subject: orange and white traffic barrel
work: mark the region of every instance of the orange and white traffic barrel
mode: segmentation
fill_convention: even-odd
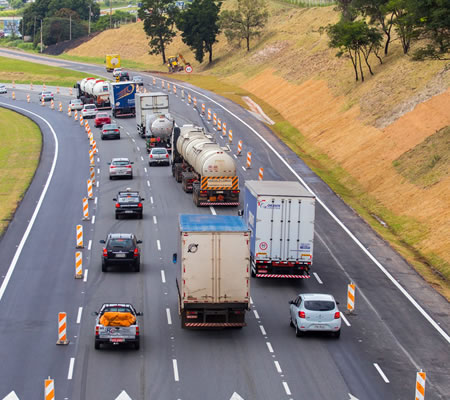
[[[347,308],[349,312],[350,312],[354,311],[355,307],[355,285],[353,282],[348,285],[347,302]]]
[[[87,181],[87,189],[88,199],[91,200],[93,199],[93,187],[92,182],[89,178]]]
[[[90,167],[90,177],[91,181],[95,184],[95,169],[94,167]]]
[[[30,83],[30,90],[33,90],[33,85],[34,84]]]
[[[77,122],[78,118],[78,112],[79,111],[75,110],[74,117],[74,118]]]
[[[45,400],[55,400],[55,395],[54,380],[49,377],[47,378],[49,379],[45,379],[44,384],[44,390]]]
[[[191,104],[192,98],[191,100],[191,95],[189,92],[188,97],[188,103]]]
[[[201,108],[201,114],[204,115],[205,113],[206,108],[204,103],[202,103]]]
[[[43,90],[46,90],[46,85],[47,84],[43,83]]]
[[[68,114],[69,118],[70,117],[72,116],[72,112],[71,109],[69,109]]]
[[[235,155],[240,156],[241,156],[243,141],[241,140],[239,140],[237,148],[237,154]]]
[[[167,91],[170,91],[170,84],[168,81],[167,86]]]
[[[207,120],[210,121],[211,121],[211,117],[212,119],[211,114],[211,109],[208,108],[207,115]]]
[[[70,343],[67,339],[67,314],[64,312],[59,312],[58,315],[58,339],[56,344],[61,345],[66,345]]]
[[[424,400],[425,398],[425,389],[426,377],[426,373],[421,370],[420,372],[417,372],[416,379],[416,383],[415,400]]]
[[[194,95],[193,100],[194,108],[198,107],[197,106],[197,99]]]
[[[165,81],[163,80],[161,80],[161,87],[164,88],[165,88]]]
[[[221,131],[222,129],[222,122],[220,118],[219,118],[217,122],[217,131]]]
[[[30,96],[31,95],[27,94],[27,103],[30,103]]]
[[[43,98],[41,100],[41,106],[45,106],[45,102]]]
[[[83,220],[89,220],[89,211],[88,200],[87,198],[83,198],[82,200],[83,214]],[[91,168],[93,168],[92,166]]]
[[[156,85],[156,80],[154,77],[152,80],[152,84],[155,85]]]
[[[12,100],[15,100],[16,98],[14,90],[12,93]]]
[[[81,114],[79,119],[80,123],[80,126],[83,126],[84,122],[84,119],[82,115]]]
[[[176,96],[177,92],[177,88],[176,85],[173,85],[173,92]]]
[[[51,108],[53,111],[54,107],[54,101],[52,98],[50,105],[51,103]]]
[[[76,228],[76,248],[84,248],[83,241],[83,226],[81,225],[77,225]]]
[[[233,139],[233,133],[231,129],[228,131],[228,140],[230,144],[232,143]]]
[[[251,168],[252,158],[252,154],[251,152],[247,152],[247,161],[246,168],[249,169]]]
[[[79,251],[75,253],[75,277],[76,279],[80,279],[83,277],[82,258],[82,253],[83,252]]]
[[[94,143],[94,141],[92,133],[88,133],[88,137],[90,142],[91,149],[93,147]],[[94,150],[92,149],[93,154],[95,154]]]
[[[95,155],[98,151],[96,146],[96,142],[94,139],[92,142],[92,149]]]
[[[258,178],[261,182],[263,180],[264,170],[265,169],[261,167],[262,168],[259,168]]]
[[[63,111],[62,104],[63,103],[59,102],[59,112],[62,112]]]
[[[60,90],[58,86],[57,89],[57,94],[60,94]]]
[[[217,123],[217,116],[215,112],[213,115],[213,125],[215,126]]]
[[[226,136],[227,132],[227,126],[226,122],[223,122],[222,127],[223,136]]]
[[[95,163],[94,154],[92,150],[89,150],[89,156],[90,162],[90,166],[95,166]]]
[[[71,97],[73,93],[72,88],[69,88],[69,93]]]

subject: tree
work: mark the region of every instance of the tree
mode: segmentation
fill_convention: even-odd
[[[347,21],[353,21],[356,17],[356,13],[353,7],[353,0],[338,0],[336,1],[337,5],[336,7],[342,14],[342,19],[343,19]]]
[[[12,7],[14,9],[19,9],[25,6],[26,0],[11,0],[10,3],[10,7]]]
[[[176,21],[177,28],[182,32],[182,41],[189,46],[195,55],[195,59],[202,64],[205,52],[209,54],[209,63],[211,63],[213,58],[213,46],[217,41],[217,36],[220,32],[219,21],[219,15],[222,2],[216,2],[213,0],[194,0],[184,11],[180,13]]]
[[[229,42],[236,40],[240,43],[241,39],[246,41],[247,52],[250,52],[250,39],[259,36],[268,19],[268,14],[267,5],[265,0],[238,0],[238,6],[237,10],[231,11],[223,11],[220,16],[220,25],[224,32]]]
[[[71,32],[72,40],[86,35],[88,30],[85,22],[79,20],[72,20],[71,27],[69,27],[68,18],[50,17],[44,20],[43,25],[43,41],[46,45],[50,45],[55,44],[62,41],[69,40],[70,36],[70,28]]]
[[[174,30],[175,24],[175,17],[177,13],[177,8],[173,6],[173,0],[144,0],[138,12],[138,17],[144,21],[144,30],[150,39],[149,43],[150,49],[149,54],[161,54],[164,65],[166,62],[166,47],[172,42],[173,38],[176,34]]]
[[[407,54],[410,48],[411,42],[412,39],[417,36],[415,29],[418,24],[418,16],[414,12],[416,1],[422,1],[420,0],[389,0],[386,6],[386,10],[393,13],[394,16],[393,23],[401,42],[404,54]]]

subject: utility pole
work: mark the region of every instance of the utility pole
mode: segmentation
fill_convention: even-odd
[[[91,31],[91,4],[89,4],[89,20],[88,31],[88,35],[90,35]]]
[[[43,21],[41,18],[40,23],[41,21],[40,37],[40,53],[42,53],[43,49],[43,31],[42,24],[43,26],[42,21]]]
[[[34,20],[33,35],[33,43],[35,42],[35,38],[36,22],[36,16],[34,16]]]
[[[71,21],[71,13],[69,16],[70,25],[69,26],[69,40],[72,40],[72,36]]]

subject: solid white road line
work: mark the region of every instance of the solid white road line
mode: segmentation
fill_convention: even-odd
[[[161,270],[161,277],[162,283],[166,283],[165,272],[164,270]]]
[[[256,309],[253,310],[256,320],[257,319],[259,319],[260,318],[258,313]]]
[[[174,379],[177,383],[179,380],[179,375],[178,371],[177,360],[175,359],[172,360],[173,364],[174,375]]]
[[[78,310],[77,318],[76,322],[78,325],[81,321],[82,314],[83,308],[84,307],[79,307]]]
[[[261,325],[259,326],[261,331],[262,335],[266,336],[267,334],[263,326],[264,325]]]
[[[170,310],[169,308],[166,308],[167,320],[169,325],[173,324],[172,323],[172,321],[171,317]]]
[[[93,215],[92,218],[91,223],[94,224],[95,222],[95,215]]]
[[[266,342],[266,344],[270,353],[273,353],[274,351],[272,346],[270,342]]]
[[[341,312],[340,314],[342,319],[347,326],[350,327],[351,325],[343,313]]]
[[[88,245],[88,250],[91,250],[92,242],[92,240],[89,240]]]
[[[277,370],[277,372],[281,374],[282,372],[282,370],[278,361],[274,361],[275,366]]]
[[[320,278],[316,272],[313,272],[314,277],[315,277],[319,284],[323,284],[322,280]]]
[[[211,206],[209,207],[212,215],[217,215],[215,210],[213,206]]]
[[[70,360],[69,369],[67,378],[68,380],[72,380],[73,375],[73,371],[74,367],[75,358],[72,357]]]
[[[250,299],[250,304],[253,305],[253,300],[251,296]]]
[[[126,134],[129,135],[131,134],[127,131]]]
[[[385,382],[386,383],[390,383],[389,379],[386,376],[379,365],[377,363],[373,363],[374,366],[377,370],[381,376],[382,378]]]
[[[157,224],[157,217],[155,216],[153,216],[153,220],[154,224]]]
[[[161,248],[160,240],[157,240],[157,247],[160,252]]]
[[[83,281],[86,282],[87,282],[88,274],[88,269],[85,269],[84,272],[84,277]]]
[[[292,394],[288,385],[287,382],[283,381],[282,383],[284,388],[287,395],[290,396]]]
[[[27,239],[34,224],[52,179],[58,158],[59,144],[55,131],[51,125],[46,119],[35,113],[20,107],[14,106],[4,103],[0,103],[0,105],[7,105],[13,109],[17,109],[41,119],[49,128],[55,142],[55,149],[52,163],[48,177],[31,218],[16,251],[6,274],[0,288],[0,301],[1,301],[10,280]]]
[[[288,169],[300,182],[303,186],[315,196],[317,201],[331,217],[357,245],[366,255],[383,273],[392,283],[410,302],[419,312],[448,343],[450,343],[450,337],[439,325],[407,291],[373,255],[347,227],[328,207],[313,191],[299,174],[294,169],[276,150],[269,142],[250,125],[234,113],[218,102],[201,92],[192,88],[188,88],[183,85],[179,85],[180,88],[185,89],[202,96],[205,99],[215,104],[222,109],[227,112],[251,131],[265,144]]]

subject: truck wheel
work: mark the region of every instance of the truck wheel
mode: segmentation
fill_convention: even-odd
[[[139,350],[140,348],[140,342],[135,342],[134,345],[135,350]]]
[[[99,350],[101,345],[100,342],[100,341],[95,340],[95,342],[94,346],[96,350]]]

